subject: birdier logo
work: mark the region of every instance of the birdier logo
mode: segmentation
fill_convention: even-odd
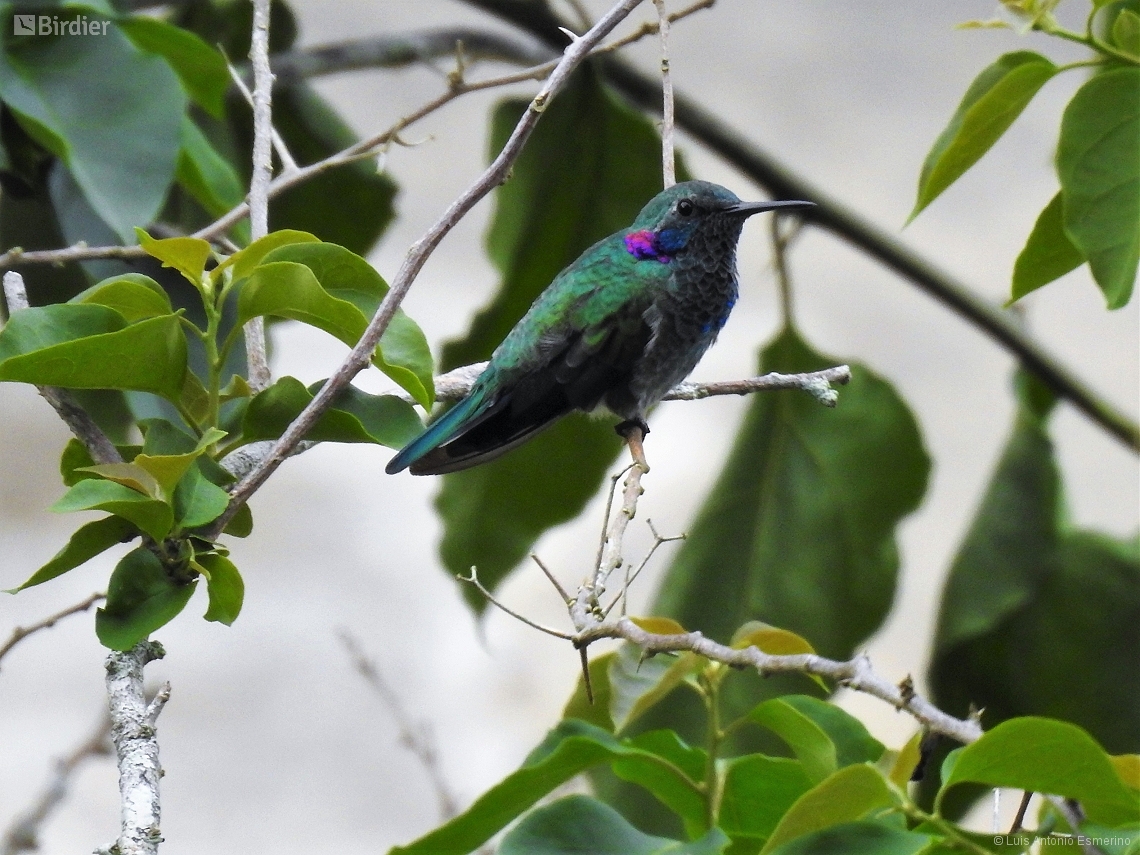
[[[13,35],[18,36],[99,36],[106,35],[110,20],[93,20],[84,15],[71,18],[54,15],[16,14],[13,17]]]

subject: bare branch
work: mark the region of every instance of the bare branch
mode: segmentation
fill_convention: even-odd
[[[59,416],[88,450],[96,463],[111,463],[122,462],[122,458],[115,446],[89,415],[66,390],[55,387],[37,386],[39,393],[56,411]],[[10,314],[29,307],[25,284],[21,275],[14,271],[7,271],[3,277],[3,287]]]
[[[273,148],[282,163],[284,172],[293,172],[299,167],[277,129],[273,125],[272,130],[272,142]],[[227,66],[231,79],[252,109],[255,105],[254,97],[239,72],[232,64],[227,62]]]
[[[96,852],[117,855],[156,855],[158,845],[161,841],[159,785],[161,772],[155,722],[171,692],[167,683],[148,705],[143,689],[143,672],[145,665],[166,655],[158,642],[143,641],[127,652],[111,652],[106,663],[112,737],[118,761],[121,808],[121,834],[115,843]]]
[[[262,464],[238,484],[231,494],[230,508],[211,526],[214,532],[220,531],[238,509],[276,469],[355,375],[368,365],[376,345],[425,262],[443,238],[475,204],[503,181],[549,102],[563,86],[570,74],[582,61],[594,46],[638,4],[641,0],[621,0],[587,33],[568,47],[559,63],[531,103],[500,153],[474,184],[457,199],[424,236],[411,247],[387,294],[358,342],[345,360],[283,434]]]
[[[564,604],[568,604],[573,600],[550,570],[536,553],[532,553],[530,557],[539,567],[555,588]]]
[[[441,818],[447,820],[457,816],[460,810],[458,799],[453,793],[442,772],[438,750],[431,732],[424,723],[414,721],[403,705],[400,696],[385,680],[373,660],[367,656],[358,642],[347,630],[341,630],[339,636],[348,653],[354,667],[374,690],[388,709],[399,730],[401,744],[419,760],[432,784],[437,796]]]
[[[665,0],[653,0],[658,16],[658,29],[660,37],[661,53],[660,65],[662,92],[662,124],[661,128],[662,146],[663,183],[665,188],[673,186],[676,182],[674,143],[674,103],[668,44],[670,21],[665,9]]]
[[[87,611],[94,604],[104,599],[106,595],[100,591],[92,594],[82,601],[27,627],[16,627],[7,641],[0,648],[0,660],[4,657],[10,650],[27,637],[41,630],[53,627],[57,622],[69,616]]]
[[[529,626],[546,634],[565,640],[572,640],[573,636],[569,634],[543,626],[516,612],[497,600],[478,578],[476,568],[472,566],[469,576],[456,575],[457,580],[473,585],[488,602],[512,617]]]
[[[38,833],[54,809],[60,805],[66,796],[71,777],[82,764],[89,759],[110,754],[110,719],[105,713],[96,727],[86,739],[66,756],[57,760],[51,777],[44,789],[36,796],[29,808],[17,816],[0,841],[0,855],[16,855],[20,852],[38,850]]]

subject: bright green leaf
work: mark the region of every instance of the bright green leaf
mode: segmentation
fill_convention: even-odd
[[[893,759],[888,776],[891,782],[901,789],[905,789],[906,785],[911,781],[915,770],[918,766],[922,759],[921,745],[924,734],[919,730],[908,741]]]
[[[130,488],[150,498],[164,500],[160,486],[153,476],[145,469],[133,463],[120,463],[100,464],[83,467],[82,471],[88,472]]]
[[[212,251],[209,242],[200,238],[186,237],[175,237],[156,240],[140,228],[136,232],[140,245],[148,254],[162,262],[164,267],[170,267],[176,270],[198,289],[202,287],[204,270]]]
[[[29,39],[9,46],[0,58],[0,96],[27,133],[63,160],[94,211],[125,242],[131,241],[134,227],[149,224],[157,217],[171,184],[180,147],[181,123],[188,101],[171,67],[161,58],[136,47],[114,25],[100,38]]]
[[[944,790],[963,782],[973,782],[995,787],[1006,787],[1061,796],[1078,800],[1090,820],[1110,825],[1140,821],[1140,802],[1121,780],[1105,751],[1086,731],[1072,724],[1051,719],[1027,717],[1003,722],[963,749],[944,783]]]
[[[809,777],[800,761],[754,754],[733,758],[727,762],[718,824],[733,838],[744,837],[765,840],[771,835],[782,818],[796,801],[819,781]]]
[[[180,582],[174,580],[156,556],[148,549],[140,547],[127,554],[116,567],[110,579],[106,604],[96,613],[96,632],[101,643],[114,650],[127,650],[175,617],[184,608],[194,591],[197,582]]]
[[[136,527],[123,517],[113,515],[83,525],[73,533],[65,547],[20,586],[6,592],[13,593],[48,581],[79,566],[108,549],[137,535]]]
[[[787,655],[814,654],[815,650],[808,641],[798,634],[767,624],[762,621],[748,621],[733,633],[731,644],[734,648],[743,649],[753,645],[761,651],[773,655]],[[807,675],[825,692],[829,691],[828,686],[819,675]]]
[[[1072,242],[1064,230],[1062,193],[1057,193],[1039,216],[1025,246],[1017,258],[1014,269],[1010,302],[1011,303],[1076,268],[1086,260],[1081,252]]]
[[[280,247],[297,243],[319,242],[318,238],[309,233],[295,230],[281,230],[271,232],[223,260],[211,273],[216,282],[222,272],[228,268],[233,267],[233,279],[237,281],[248,277],[267,254]]]
[[[422,431],[422,425],[411,404],[393,395],[371,395],[349,385],[336,399],[331,407],[323,413],[305,438],[319,442],[370,442],[399,449]],[[243,416],[242,437],[245,442],[276,439],[312,399],[321,384],[306,389],[297,379],[286,376],[252,398]]]
[[[52,506],[51,510],[58,512],[70,512],[86,510],[103,510],[127,519],[155,540],[160,541],[170,532],[173,522],[173,512],[170,505],[148,497],[126,486],[110,481],[95,479],[85,479],[72,486],[65,495]]]
[[[806,695],[786,695],[779,700],[813,722],[823,730],[836,748],[838,768],[859,763],[875,763],[882,757],[886,748],[871,735],[861,721],[834,704]]]
[[[366,320],[370,320],[388,290],[388,285],[366,260],[342,247],[326,243],[294,243],[274,250],[266,255],[262,263],[289,261],[306,265],[329,295],[354,304]],[[429,408],[434,399],[433,360],[425,337],[419,327],[401,309],[397,310],[380,341],[373,362],[378,368],[408,392],[425,408]],[[355,344],[355,339],[346,343]]]
[[[748,719],[775,732],[790,747],[802,766],[802,770],[813,784],[820,782],[836,771],[839,767],[835,745],[821,727],[782,698],[775,698],[761,703],[748,715]]]
[[[169,499],[173,496],[176,486],[193,464],[209,447],[225,437],[225,433],[217,428],[209,428],[189,451],[177,454],[156,454],[145,450],[134,458],[134,463],[148,472],[155,478],[161,487],[163,497]]]
[[[1140,68],[1118,68],[1094,76],[1080,88],[1064,111],[1056,160],[1064,201],[1064,225],[1068,236],[1089,262],[1094,279],[1104,293],[1109,309],[1127,305],[1133,289],[1140,260],[1140,133]]]
[[[498,296],[477,315],[466,337],[445,347],[442,360],[444,370],[486,359],[556,275],[594,242],[629,225],[646,202],[661,189],[660,142],[652,122],[602,85],[590,70],[582,70],[548,107],[506,183],[496,190],[494,216],[486,237],[487,252],[503,276]],[[501,458],[464,472],[445,475],[437,505],[446,527],[440,551],[447,570],[455,575],[477,565],[482,582],[492,589],[525,557],[541,533],[578,515],[602,482],[621,446],[608,423],[571,417]],[[529,102],[517,99],[502,103],[495,112],[491,132],[491,153],[499,152]],[[467,602],[479,612],[486,607],[486,600],[466,587]],[[678,179],[688,177],[680,163]]]
[[[1112,27],[1112,40],[1114,45],[1121,50],[1126,52],[1135,57],[1140,57],[1140,15],[1129,9],[1121,9],[1118,13]]]
[[[228,508],[229,496],[226,490],[206,479],[197,466],[191,466],[180,480],[174,494],[175,520],[181,529],[192,529],[205,525],[220,516]]]
[[[118,312],[128,323],[172,313],[173,309],[168,296],[161,286],[151,278],[142,274],[128,272],[111,277],[92,286],[69,300],[70,304],[94,304],[106,306]]]
[[[497,850],[500,855],[571,855],[577,853],[596,855],[714,855],[724,852],[729,841],[719,829],[713,829],[698,840],[685,842],[647,835],[638,830],[612,808],[587,796],[576,795],[564,798],[534,811],[506,835]]]
[[[177,75],[188,96],[218,119],[224,114],[224,99],[230,80],[225,58],[196,34],[154,17],[140,15],[121,19],[116,23],[136,46],[164,58]]]
[[[792,840],[772,851],[772,855],[917,855],[921,852],[935,854],[926,848],[931,844],[932,837],[877,822],[864,821],[839,824]],[[954,851],[963,851],[955,846]]]
[[[787,842],[807,834],[846,822],[863,819],[869,812],[896,805],[898,798],[878,771],[868,765],[860,764],[842,768],[799,798],[784,815],[761,851],[766,854]]]
[[[198,556],[195,561],[201,568],[207,577],[207,587],[209,598],[209,606],[204,616],[206,620],[220,622],[226,625],[231,625],[240,613],[244,596],[244,583],[236,566],[227,558],[215,553]]]
[[[948,125],[935,142],[923,165],[915,207],[910,216],[910,221],[984,155],[1009,127],[1042,86],[1056,73],[1057,67],[1045,57],[1029,51],[1020,51],[1004,55],[980,73],[971,85]]]

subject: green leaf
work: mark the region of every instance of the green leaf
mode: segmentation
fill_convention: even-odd
[[[162,56],[177,75],[187,95],[214,116],[220,118],[224,112],[224,99],[230,80],[225,58],[197,35],[160,19],[147,16],[135,16],[121,19],[117,23],[135,45],[144,50]]]
[[[802,766],[802,770],[813,784],[818,783],[836,771],[839,767],[835,745],[821,727],[782,698],[775,698],[761,703],[748,715],[748,719],[775,732],[790,747]]]
[[[83,467],[83,471],[89,472],[103,478],[128,487],[150,498],[165,500],[159,484],[149,472],[133,463],[111,463]]]
[[[587,796],[573,795],[559,800],[532,812],[505,836],[497,851],[501,855],[572,855],[577,852],[593,855],[713,855],[724,852],[729,841],[719,829],[713,829],[698,840],[683,842],[644,834],[630,824],[614,809]]]
[[[263,263],[287,261],[303,264],[311,270],[323,289],[331,295],[354,304],[367,321],[374,315],[381,301],[388,294],[388,285],[366,260],[342,247],[326,243],[294,243],[273,250],[265,256]],[[425,408],[429,408],[434,398],[433,361],[426,339],[419,327],[402,310],[398,309],[381,339],[373,362],[383,372],[408,392]]]
[[[676,656],[659,655],[643,661],[643,651],[634,645],[627,644],[620,647],[610,666],[608,675],[611,694],[610,711],[616,732],[622,732],[689,678],[708,663],[703,657],[689,652]]]
[[[646,756],[638,755],[616,760],[611,764],[612,772],[623,780],[636,784],[644,788],[683,820],[687,834],[693,839],[708,831],[708,810],[704,795],[696,790],[693,784],[704,779],[707,767],[707,754],[704,750],[687,745],[671,730],[657,730],[641,734],[628,741],[628,745],[641,749],[666,761],[671,767],[649,760]],[[687,782],[675,773],[678,768],[689,778]]]
[[[953,714],[966,715],[971,703],[985,708],[987,724],[1025,715],[1046,715],[1079,724],[1113,752],[1135,751],[1140,730],[1140,677],[1135,666],[1140,650],[1140,545],[1069,527],[1063,520],[1063,492],[1053,450],[1043,421],[1047,408],[1024,397],[1014,429],[950,570],[942,600],[929,677],[936,705]]]
[[[1112,42],[1118,48],[1136,57],[1140,57],[1140,15],[1129,9],[1121,9],[1118,13],[1112,27]]]
[[[135,230],[140,245],[148,254],[162,262],[164,267],[170,267],[178,271],[197,289],[201,289],[205,267],[210,257],[212,250],[208,241],[199,238],[187,237],[177,237],[161,239],[153,238],[140,228]]]
[[[223,271],[232,266],[234,282],[249,276],[262,261],[267,254],[280,247],[298,243],[320,242],[318,238],[309,233],[295,230],[281,230],[271,232],[223,260],[211,273],[216,282]]]
[[[726,765],[718,825],[733,838],[751,838],[761,843],[771,835],[782,818],[796,801],[818,781],[809,777],[800,761],[754,754],[730,759]]]
[[[0,96],[28,134],[62,159],[93,209],[126,243],[132,239],[134,227],[150,223],[157,217],[173,178],[181,140],[181,122],[188,103],[177,77],[164,59],[136,48],[114,25],[100,38],[31,39],[8,45],[0,59]]]
[[[66,546],[19,587],[5,592],[12,593],[49,581],[79,566],[117,544],[127,541],[138,533],[134,525],[125,518],[113,515],[83,525],[73,533]]]
[[[140,547],[129,553],[118,563],[110,579],[106,604],[96,613],[96,633],[102,645],[115,650],[127,650],[175,617],[184,608],[194,591],[197,582],[178,582],[173,579],[156,556],[146,548]]]
[[[388,855],[465,855],[480,846],[554,788],[590,767],[620,759],[640,757],[649,762],[657,762],[653,754],[616,739],[606,731],[580,721],[568,720],[562,722],[527,759],[521,768],[491,788],[466,811],[413,843],[392,849]]]
[[[392,395],[371,395],[349,385],[336,399],[331,407],[323,413],[305,438],[319,442],[366,442],[379,444],[392,448],[400,448],[422,431],[422,425],[411,404]],[[322,383],[315,384],[308,390],[297,379],[286,376],[255,396],[250,402],[243,417],[242,438],[244,442],[276,439],[312,399]]]
[[[234,622],[241,610],[244,596],[244,583],[236,566],[226,557],[216,553],[197,556],[194,563],[206,578],[209,601],[208,609],[204,616],[206,620],[220,622],[228,626]]]
[[[1025,246],[1018,257],[1014,268],[1010,304],[1076,268],[1085,261],[1083,254],[1070,240],[1063,227],[1063,200],[1060,191],[1047,205],[1040,214]]]
[[[157,454],[145,450],[134,458],[134,464],[146,470],[157,482],[161,488],[161,496],[168,501],[172,498],[180,481],[198,458],[205,453],[207,449],[225,436],[225,432],[210,427],[189,451],[175,454]]]
[[[1008,787],[1077,799],[1091,821],[1112,825],[1140,821],[1140,803],[1119,777],[1103,748],[1083,729],[1068,723],[1049,719],[1026,717],[1003,722],[963,749],[944,783],[943,792],[961,782],[973,782],[995,787]]]
[[[773,855],[916,855],[920,852],[931,852],[927,848],[933,840],[930,836],[909,831],[877,822],[866,821],[839,824],[798,838],[772,850]],[[955,847],[954,851],[962,851]]]
[[[815,650],[807,640],[795,633],[758,621],[748,621],[737,629],[731,640],[731,646],[738,649],[754,646],[761,651],[773,655],[786,655],[815,654]],[[826,683],[819,675],[805,675],[814,681],[825,693],[830,691]]]
[[[141,321],[128,326],[120,314],[104,306],[80,304],[63,304],[29,308],[14,314],[0,333],[0,381],[5,380],[71,388],[124,389],[153,392],[171,400],[178,400],[186,368],[187,345],[177,316],[166,315]]]
[[[173,524],[173,511],[170,505],[142,494],[124,485],[111,481],[95,479],[87,479],[78,482],[50,508],[57,512],[70,512],[86,510],[103,510],[126,519],[157,541],[161,541],[170,531]]]
[[[177,166],[176,177],[181,186],[195,199],[210,216],[219,217],[240,203],[244,196],[244,191],[237,174],[230,163],[219,153],[189,117],[183,117],[181,147]]]
[[[930,465],[913,416],[889,384],[856,363],[851,383],[842,390],[836,409],[824,408],[808,395],[790,391],[755,395],[728,461],[667,573],[653,613],[671,615],[687,627],[726,640],[748,619],[776,623],[808,640],[822,655],[844,658],[881,623],[892,601],[899,562],[894,530],[901,519],[917,506],[924,492]],[[763,350],[759,371],[804,372],[835,365],[841,361],[815,353],[789,328]],[[755,698],[738,715],[760,700]]]
[[[230,495],[221,487],[213,483],[203,476],[197,466],[191,466],[181,479],[174,493],[175,520],[181,529],[193,529],[205,525],[214,520],[227,509]]]
[[[554,277],[594,242],[630,224],[647,200],[661,190],[659,138],[651,122],[604,87],[591,70],[580,71],[547,110],[513,169],[511,178],[496,191],[495,212],[486,239],[487,253],[503,275],[497,297],[477,315],[466,338],[445,346],[442,361],[444,370],[486,359]],[[621,446],[607,423],[571,417],[500,459],[463,472],[445,476],[437,505],[446,526],[440,552],[450,574],[466,573],[477,565],[482,582],[492,589],[525,557],[541,533],[576,516],[598,489]],[[502,103],[495,112],[491,132],[491,152],[499,152],[528,102],[516,99]],[[467,587],[463,591],[470,605],[481,613],[486,601]],[[678,179],[688,178],[681,164]]]
[[[807,834],[842,823],[862,819],[871,811],[896,805],[898,798],[878,771],[868,765],[858,764],[841,769],[800,797],[784,815],[761,851],[766,855],[785,843]]]
[[[970,86],[952,118],[935,142],[923,165],[915,207],[907,221],[913,220],[919,213],[984,155],[1009,127],[1038,91],[1057,71],[1057,67],[1045,57],[1029,51],[1019,51],[1004,55],[980,73]]]
[[[1089,262],[1094,279],[1104,293],[1109,309],[1127,305],[1135,283],[1140,255],[1140,159],[1135,155],[1140,146],[1140,68],[1120,68],[1095,75],[1080,88],[1064,111],[1056,160],[1064,201],[1064,225],[1068,236]]]
[[[67,302],[74,304],[94,304],[106,306],[118,312],[128,323],[174,313],[169,297],[159,284],[148,276],[136,273],[124,273],[106,279],[90,287]]]

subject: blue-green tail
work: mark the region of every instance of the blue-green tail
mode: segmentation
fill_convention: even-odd
[[[418,437],[402,449],[387,465],[385,471],[389,474],[395,474],[412,465],[462,432],[468,420],[478,416],[482,408],[483,400],[482,396],[473,395],[460,402],[433,423]]]

